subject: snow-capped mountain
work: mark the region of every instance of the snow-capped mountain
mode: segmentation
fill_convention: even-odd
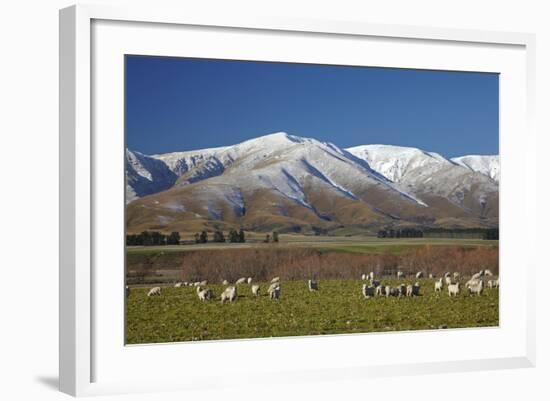
[[[369,145],[346,149],[311,138],[304,138],[283,133],[276,133],[252,139],[233,146],[149,156],[128,152],[137,156],[130,158],[128,180],[128,192],[143,197],[143,179],[153,178],[153,170],[160,179],[162,189],[151,195],[131,202],[128,206],[128,225],[136,230],[161,226],[173,229],[196,227],[243,226],[259,230],[276,228],[285,230],[306,231],[349,226],[374,227],[401,221],[413,224],[436,225],[443,220],[469,225],[491,224],[497,217],[498,185],[488,177],[434,153],[425,152],[419,149],[380,145]],[[136,183],[140,184],[139,191],[134,188]],[[160,164],[149,163],[153,160]]]
[[[468,155],[466,156],[458,157],[450,159],[454,162],[471,170],[488,176],[495,181],[499,183],[500,171],[500,163],[498,155]]]
[[[127,150],[126,151],[126,202],[128,203],[138,198],[165,190],[173,186],[177,178],[176,174],[169,169],[165,163],[149,156],[144,155],[138,152]]]

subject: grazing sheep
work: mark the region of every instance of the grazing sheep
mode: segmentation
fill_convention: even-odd
[[[452,279],[449,275],[448,277],[445,277],[445,281],[446,285],[451,285],[452,283]]]
[[[319,290],[318,283],[317,281],[309,279],[308,282],[308,287],[310,291],[317,291]]]
[[[429,279],[433,279],[436,277],[431,273],[428,275]]]
[[[363,281],[367,279],[367,276],[364,272],[361,276],[361,280],[363,280]]]
[[[444,275],[445,279],[447,277],[451,277],[451,273],[450,272],[446,272]]]
[[[212,290],[208,288],[204,288],[204,289],[199,285],[198,287],[197,285],[196,291],[198,296],[201,301],[205,301],[209,300],[213,298],[213,294]]]
[[[404,284],[402,284],[397,287],[398,292],[398,296],[401,297],[407,296],[406,295],[406,285]]]
[[[277,283],[281,280],[280,279],[277,275],[277,277],[274,277],[271,281],[271,283]]]
[[[200,282],[194,282],[193,285],[194,286],[196,287],[200,285]]]
[[[398,271],[397,274],[397,278],[403,278],[405,276],[403,272],[402,271]]]
[[[372,281],[373,279],[374,281],[374,272],[371,271],[368,276],[368,279]]]
[[[460,278],[460,273],[456,272],[454,272],[453,275],[453,279],[455,280],[459,280]]]
[[[174,284],[174,288],[178,288],[182,287],[183,283],[182,282],[178,282]]]
[[[238,284],[242,284],[246,283],[247,279],[248,278],[243,277],[241,278],[239,278],[236,282],[237,286]]]
[[[253,295],[258,296],[260,295],[260,286],[258,285],[252,285],[251,290],[253,294]]]
[[[227,285],[229,284],[228,280],[223,279],[225,280],[222,281],[222,285],[226,286]]]
[[[155,296],[160,296],[161,294],[161,287],[154,287],[150,289],[147,295],[148,297]]]
[[[410,283],[408,286],[407,284],[406,291],[406,296],[408,297],[412,297],[413,295],[413,287]]]
[[[382,285],[378,285],[375,290],[375,294],[378,296],[386,295],[386,287]]]
[[[270,299],[276,299],[278,300],[280,298],[281,290],[280,284],[277,282],[275,282],[269,287],[268,292]]]
[[[370,285],[376,288],[377,287],[381,285],[379,284],[381,284],[379,280],[377,280],[371,279],[370,281]]]
[[[416,274],[416,278],[419,279],[423,277],[423,272],[417,272]]]
[[[484,270],[484,275],[487,276],[493,276],[493,272],[492,274],[491,270],[487,269]]]
[[[450,297],[455,297],[459,295],[460,291],[460,284],[458,281],[457,283],[453,283],[448,285],[448,293]]]
[[[185,281],[181,284],[184,286],[188,286],[191,284]]]
[[[206,286],[208,283],[208,281],[206,280],[204,280],[200,282],[199,285],[202,286]]]
[[[362,293],[366,299],[367,298],[374,297],[375,293],[375,287],[371,286],[372,285],[363,284],[362,289]]]
[[[494,288],[498,288],[497,281],[498,280],[488,280],[487,283],[487,287],[491,289]]]
[[[252,282],[252,277],[248,277],[247,282],[249,284],[253,283]]]
[[[478,279],[471,278],[471,279],[466,282],[465,284],[465,288],[470,288],[470,286],[477,286],[480,281],[479,277]]]
[[[131,291],[129,286],[127,284],[125,287],[125,294],[126,298],[128,298],[130,294]]]
[[[237,298],[237,290],[235,286],[230,286],[225,289],[222,293],[220,299],[221,297],[221,303],[223,303],[226,301],[232,302],[236,300]]]
[[[419,282],[415,282],[413,286],[412,287],[412,295],[415,296],[419,296],[420,294],[420,286]]]
[[[437,292],[441,292],[443,289],[443,278],[441,278],[435,282],[434,287],[434,291]]]
[[[481,296],[484,288],[484,282],[481,280],[478,281],[478,282],[474,284],[470,284],[468,288],[470,296],[475,294],[479,296]]]

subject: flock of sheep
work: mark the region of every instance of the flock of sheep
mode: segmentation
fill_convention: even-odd
[[[362,285],[362,294],[366,299],[376,296],[414,297],[420,295],[420,285],[418,281],[413,284],[400,284],[396,286],[384,285],[375,278],[374,272],[361,275],[361,279],[369,282]],[[482,295],[484,288],[499,288],[499,279],[483,279],[487,277],[493,277],[491,270],[485,269],[471,276],[464,285],[470,295]],[[429,279],[435,279],[434,290],[436,294],[440,294],[446,286],[449,297],[455,297],[459,295],[461,290],[461,275],[457,273],[446,272],[443,276],[438,279],[432,274],[427,275]],[[226,279],[222,281],[223,286],[227,286],[220,296],[221,303],[237,301],[237,287],[248,284],[253,295],[257,297],[261,295],[260,285],[253,283],[252,277],[243,277],[236,280],[235,285],[230,285]],[[188,286],[196,287],[196,292],[200,301],[208,301],[215,298],[212,289],[206,287],[209,282],[205,280],[198,282],[178,282],[173,285],[177,288]],[[277,301],[281,296],[281,281],[279,277],[273,277],[267,291],[269,298]],[[311,278],[307,283],[309,291],[319,291],[319,282]],[[161,286],[150,288],[147,297],[160,296],[162,291]],[[403,271],[397,271],[397,279],[405,279],[406,275]],[[419,272],[415,276],[417,280],[424,278],[424,272]],[[126,297],[130,295],[130,288],[126,286]]]

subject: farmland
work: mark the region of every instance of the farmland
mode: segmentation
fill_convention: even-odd
[[[233,303],[220,304],[219,298],[208,302],[199,301],[194,287],[171,288],[165,286],[160,297],[147,297],[148,287],[133,287],[127,301],[127,312],[126,339],[128,344],[269,337],[348,333],[354,333],[497,326],[499,321],[499,289],[486,289],[481,296],[469,296],[463,290],[458,298],[449,298],[445,291],[439,295],[434,293],[432,280],[420,280],[421,296],[409,298],[385,297],[364,298],[361,293],[362,280],[319,280],[320,292],[309,292],[305,280],[282,282],[282,295],[279,301],[270,300],[266,293],[268,283],[260,283],[263,296],[253,297],[248,284],[238,285],[238,299]],[[414,279],[402,280],[382,280],[384,284],[411,283]],[[221,285],[210,285],[217,297],[225,287]]]

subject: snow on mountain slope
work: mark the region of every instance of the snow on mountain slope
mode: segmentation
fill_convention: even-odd
[[[432,152],[427,152],[416,148],[387,145],[364,145],[345,149],[349,152],[359,158],[364,160],[375,170],[393,182],[399,182],[410,172],[421,167],[424,171],[435,171],[443,167],[451,165],[452,163],[439,154]]]
[[[451,159],[452,161],[473,171],[478,172],[489,177],[494,181],[499,182],[500,170],[500,163],[498,155],[466,155],[468,156],[456,157]]]
[[[178,177],[168,168],[164,162],[137,152],[126,149],[126,202],[128,203],[138,198],[165,190],[173,186]]]

